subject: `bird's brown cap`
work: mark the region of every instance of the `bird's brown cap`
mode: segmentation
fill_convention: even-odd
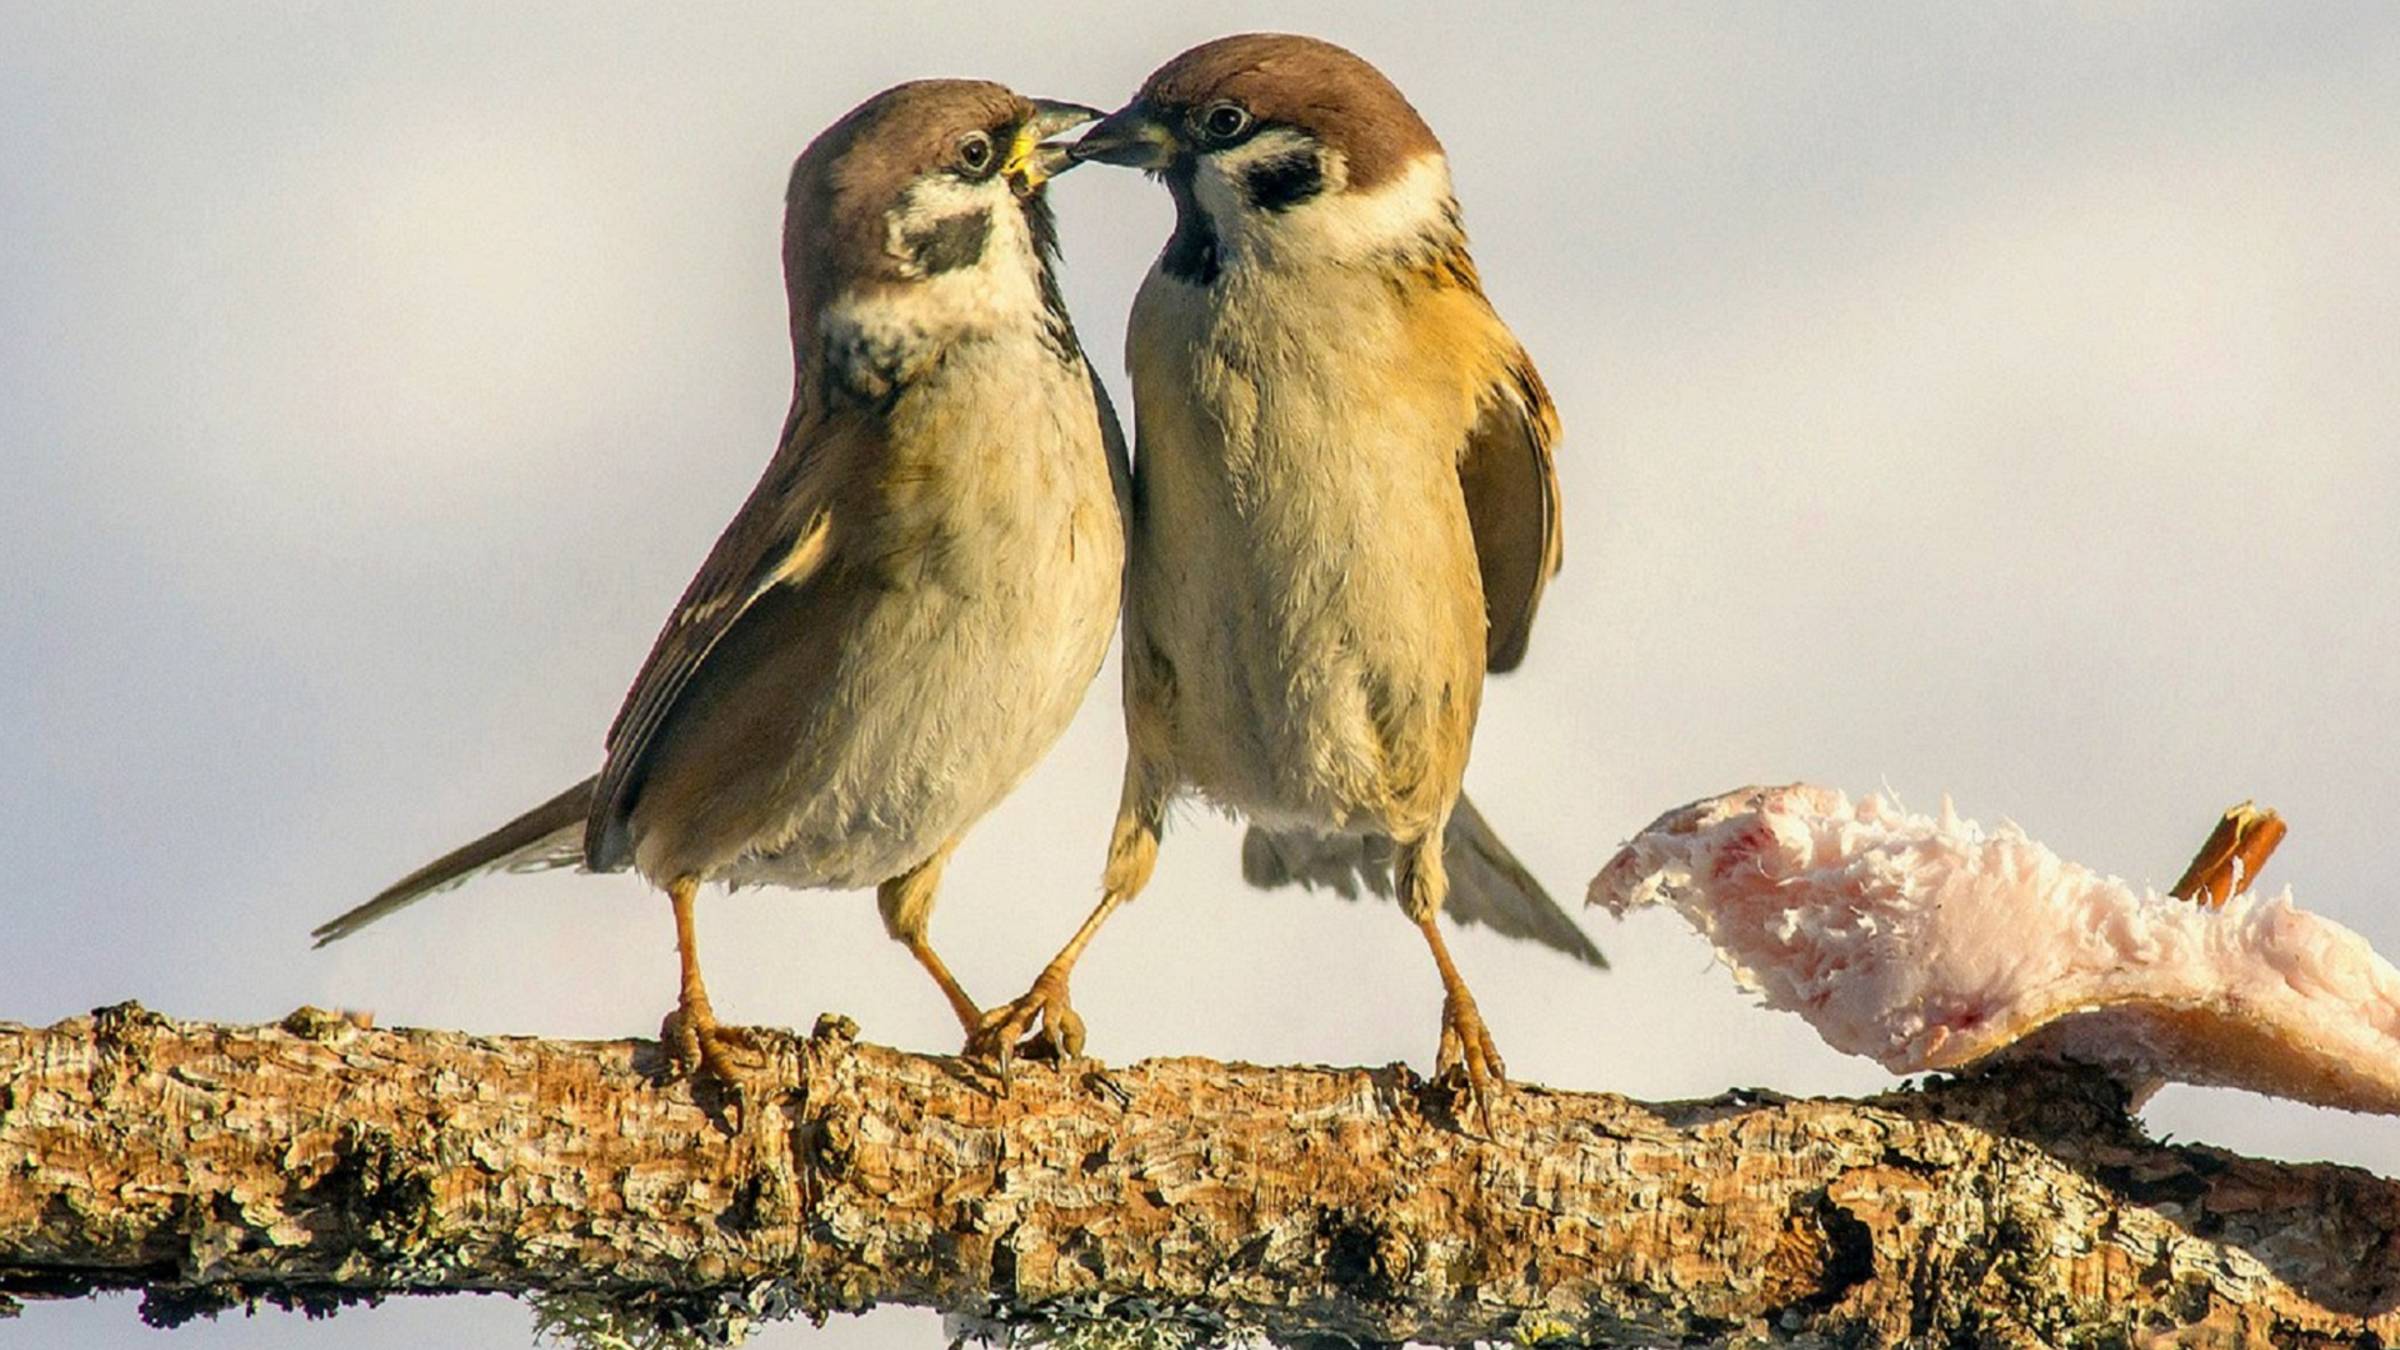
[[[1030,103],[1002,85],[984,81],[941,79],[907,82],[871,96],[818,135],[795,161],[787,189],[784,257],[794,314],[814,313],[848,284],[896,270],[896,262],[885,255],[886,213],[912,182],[956,156],[960,138],[977,129],[996,137],[1032,112]]]
[[[787,189],[784,257],[795,321],[817,312],[841,290],[861,283],[898,281],[900,264],[886,249],[887,215],[914,181],[957,162],[963,137],[982,131],[999,157],[1008,158],[1022,135],[1044,136],[1099,115],[1097,110],[1027,98],[995,82],[930,78],[897,85],[866,100],[822,132],[795,161]]]
[[[1191,48],[1163,65],[1146,80],[1137,99],[1163,120],[1192,116],[1225,99],[1238,102],[1262,123],[1279,123],[1300,128],[1344,155],[1350,189],[1371,188],[1397,174],[1422,155],[1441,152],[1440,140],[1397,87],[1372,64],[1340,46],[1308,36],[1257,32],[1224,37]]]

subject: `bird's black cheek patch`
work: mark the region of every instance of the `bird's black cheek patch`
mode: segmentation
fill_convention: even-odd
[[[1324,174],[1319,158],[1313,150],[1304,150],[1265,161],[1249,168],[1243,178],[1245,194],[1254,207],[1268,211],[1282,211],[1319,195],[1324,187]]]
[[[980,261],[988,239],[991,224],[989,211],[973,211],[944,217],[927,227],[905,233],[902,241],[914,265],[923,275],[930,276],[973,265]]]
[[[1220,270],[1218,241],[1205,212],[1198,204],[1194,186],[1194,168],[1189,158],[1182,158],[1162,175],[1177,211],[1177,225],[1160,260],[1166,274],[1187,283],[1203,286],[1212,284]]]

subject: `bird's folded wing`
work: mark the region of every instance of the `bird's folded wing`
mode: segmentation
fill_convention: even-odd
[[[841,526],[831,507],[837,464],[855,458],[862,440],[872,434],[861,418],[794,413],[778,452],[745,503],[725,529],[664,626],[634,682],[608,736],[607,757],[591,799],[584,844],[585,864],[595,871],[619,870],[631,862],[632,842],[627,819],[660,730],[696,674],[744,613],[771,589],[806,585],[825,564]]]
[[[1562,555],[1559,488],[1553,450],[1560,430],[1557,414],[1540,376],[1525,353],[1511,342],[1509,359],[1484,395],[1480,414],[1459,454],[1458,472],[1476,548],[1488,618],[1487,667],[1494,672],[1512,671],[1523,659],[1533,618],[1548,579],[1558,570]]]

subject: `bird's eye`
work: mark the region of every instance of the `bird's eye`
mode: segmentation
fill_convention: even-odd
[[[969,177],[981,177],[987,175],[994,165],[996,156],[992,140],[984,131],[974,131],[960,138],[956,152],[957,162],[962,172]]]
[[[1251,114],[1237,103],[1226,101],[1216,103],[1203,110],[1198,120],[1201,132],[1207,139],[1220,144],[1230,142],[1249,128],[1252,121]]]

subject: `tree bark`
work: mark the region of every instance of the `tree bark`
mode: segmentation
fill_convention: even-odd
[[[1265,1068],[1192,1059],[1018,1067],[1008,1088],[964,1062],[862,1044],[834,1017],[806,1038],[765,1035],[762,1065],[738,1105],[714,1089],[659,1081],[657,1047],[366,1029],[308,1008],[265,1028],[170,1022],[128,1003],[43,1030],[0,1025],[0,1301],[144,1288],[143,1317],[160,1325],[259,1300],[318,1312],[391,1294],[474,1290],[585,1295],[640,1319],[722,1334],[748,1320],[901,1303],[1053,1331],[1084,1318],[1132,1318],[1211,1341],[1242,1332],[1293,1342],[2101,1345],[2385,1345],[2400,1342],[2400,1186],[2350,1167],[2272,1163],[2145,1139],[2112,1082],[2081,1071],[2019,1068],[1861,1100],[1790,1100],[1751,1092],[1667,1105],[1513,1085],[1494,1103],[1489,1137],[1448,1086],[1387,1069]]]

